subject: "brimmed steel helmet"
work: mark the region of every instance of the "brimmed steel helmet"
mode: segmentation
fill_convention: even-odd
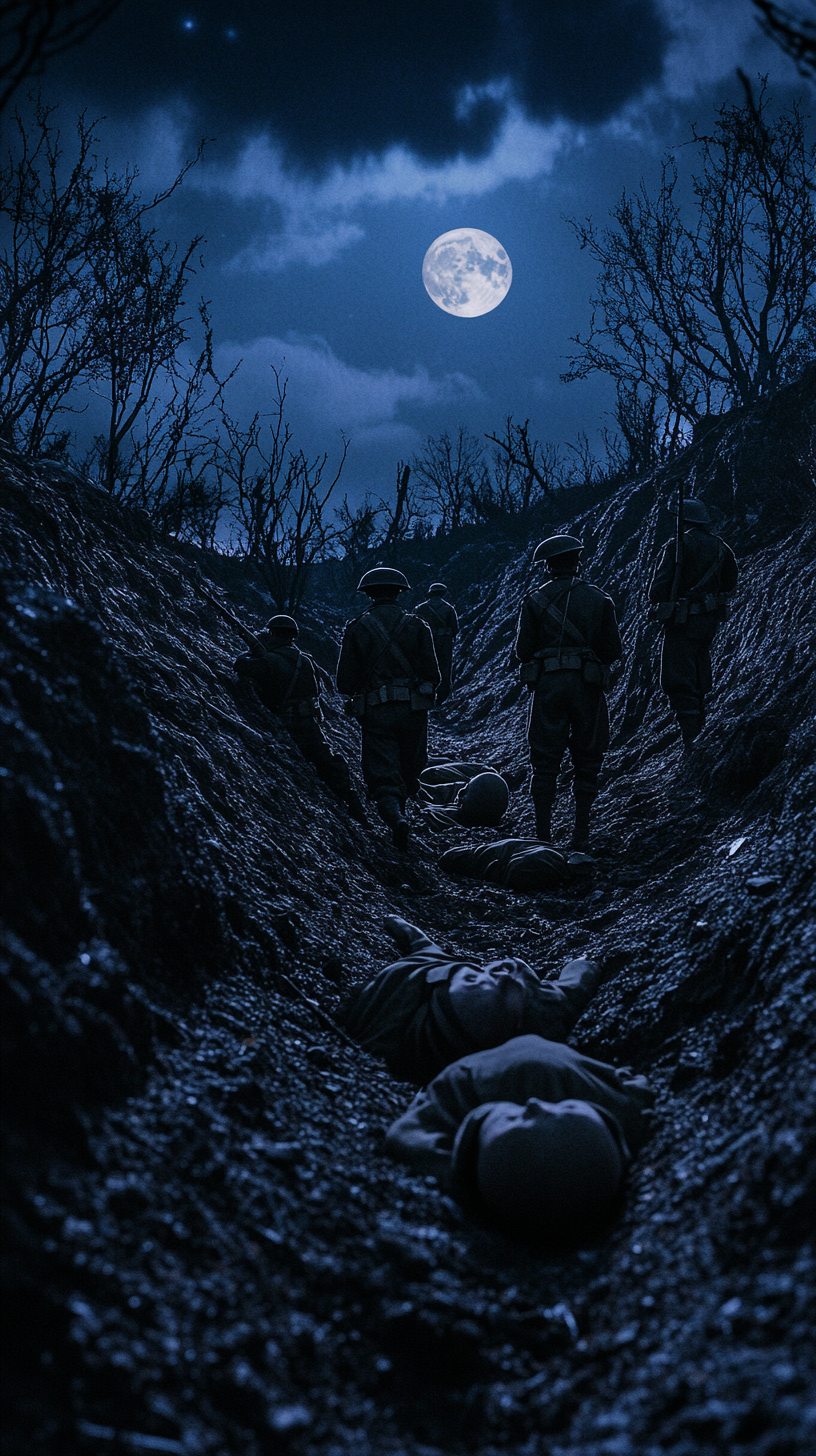
[[[562,555],[583,550],[583,542],[574,537],[567,535],[558,535],[547,539],[538,545],[533,556],[533,564],[538,564]]]
[[[684,522],[690,524],[711,525],[711,518],[705,505],[700,499],[690,498],[684,501],[683,508]],[[673,514],[678,515],[678,508],[676,504],[672,508]]]
[[[298,624],[291,616],[284,614],[278,614],[269,619],[266,625],[266,631],[273,635],[293,638],[297,636],[299,631]]]
[[[508,806],[509,800],[509,791],[505,779],[496,772],[485,772],[475,776],[460,793],[457,800],[457,820],[466,827],[484,826],[493,828],[499,824]]]
[[[404,574],[397,569],[383,566],[378,566],[365,573],[359,582],[357,590],[367,594],[378,594],[382,590],[388,590],[400,592],[410,589],[410,583]]]
[[[447,591],[447,587],[444,583],[438,582],[433,582],[428,589],[429,594],[445,594]]]

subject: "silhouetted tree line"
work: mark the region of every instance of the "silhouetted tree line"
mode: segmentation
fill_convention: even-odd
[[[188,302],[199,264],[200,237],[181,248],[163,241],[154,218],[199,158],[192,159],[165,190],[146,200],[138,192],[136,171],[115,172],[98,157],[96,128],[80,116],[70,159],[51,110],[39,104],[27,126],[18,114],[0,184],[4,250],[0,262],[0,435],[25,454],[67,458],[74,448],[72,422],[94,395],[104,423],[79,466],[119,501],[143,509],[164,531],[253,561],[280,607],[297,609],[316,562],[342,556],[352,573],[372,560],[393,557],[405,543],[521,516],[563,486],[612,484],[649,471],[685,447],[695,424],[769,393],[816,355],[816,236],[812,150],[806,146],[803,118],[794,106],[772,116],[764,83],[756,100],[746,80],[746,104],[721,107],[712,134],[693,133],[700,167],[694,176],[695,211],[681,208],[675,159],[666,159],[658,193],[625,194],[602,233],[588,220],[572,227],[600,265],[592,324],[563,378],[576,379],[600,370],[616,382],[616,407],[597,459],[585,435],[567,448],[541,442],[509,414],[500,430],[477,436],[464,427],[427,438],[412,460],[398,462],[393,495],[334,505],[349,450],[344,438],[336,462],[298,448],[286,417],[286,379],[273,367],[269,410],[246,422],[231,417],[214,363],[207,301]]]

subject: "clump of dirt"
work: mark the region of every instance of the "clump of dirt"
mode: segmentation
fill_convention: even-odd
[[[353,823],[230,667],[242,644],[198,587],[198,569],[216,596],[227,574],[67,473],[5,455],[0,615],[6,868],[3,921],[6,1427],[9,1453],[144,1451],[446,1456],[457,1453],[594,1456],[804,1453],[813,1447],[814,1123],[813,767],[807,720],[812,695],[813,381],[806,377],[760,409],[727,421],[682,460],[689,484],[722,510],[727,472],[742,574],[736,610],[717,641],[717,701],[694,751],[685,757],[654,680],[655,633],[643,620],[643,586],[673,482],[668,472],[630,486],[570,524],[592,543],[590,573],[619,600],[630,657],[614,700],[616,734],[597,811],[599,856],[593,877],[535,897],[442,878],[435,860],[461,833],[417,828],[412,853],[397,857],[381,827]],[[383,1130],[412,1094],[325,1023],[346,989],[389,957],[380,921],[391,910],[414,920],[451,948],[483,956],[514,949],[546,974],[578,950],[603,957],[606,980],[571,1037],[584,1050],[649,1073],[659,1091],[654,1135],[632,1172],[624,1211],[606,1242],[567,1257],[509,1241],[467,1221],[431,1180],[418,1179],[382,1156]],[[434,751],[491,759],[515,787],[506,832],[529,834],[522,698],[506,660],[529,557],[483,585],[465,629],[461,681],[433,730]],[[355,730],[331,698],[327,729],[355,760]],[[772,509],[783,465],[792,481],[783,508]],[[313,621],[314,640],[326,664],[336,647]]]

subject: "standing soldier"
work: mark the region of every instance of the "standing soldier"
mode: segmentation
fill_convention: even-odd
[[[347,711],[360,720],[362,731],[362,774],[370,795],[375,800],[379,814],[392,831],[393,842],[400,851],[407,847],[409,828],[405,813],[406,799],[417,795],[420,774],[427,764],[427,721],[440,678],[430,627],[420,618],[402,610],[396,599],[410,585],[404,575],[394,568],[378,567],[366,572],[357,589],[372,598],[368,610],[346,625],[337,670],[337,689],[351,700]]]
[[[650,601],[656,604],[656,617],[663,627],[660,682],[680,725],[684,746],[688,748],[700,731],[705,719],[705,697],[712,689],[711,643],[727,612],[727,603],[737,583],[738,569],[732,550],[712,532],[709,514],[702,500],[691,499],[678,503],[678,535],[664,545],[650,586]]]
[[[451,691],[453,642],[459,631],[459,621],[457,613],[452,604],[445,599],[446,585],[436,581],[430,585],[428,599],[416,606],[415,612],[427,622],[432,632],[436,655],[441,677],[441,683],[436,695],[436,703],[440,704],[448,698]]]
[[[363,806],[351,784],[348,766],[342,756],[332,752],[320,726],[322,718],[317,670],[312,658],[300,650],[295,643],[299,628],[294,619],[286,614],[272,617],[250,651],[239,656],[234,665],[239,677],[251,681],[263,705],[283,721],[304,756],[314,767],[318,775],[345,805],[351,815],[362,823],[366,822]]]
[[[534,552],[533,564],[545,563],[550,577],[542,587],[528,595],[521,607],[515,653],[522,666],[521,678],[534,693],[528,726],[537,839],[551,843],[551,814],[556,795],[557,777],[565,749],[569,748],[574,769],[575,825],[570,847],[580,850],[588,849],[591,806],[598,793],[598,777],[609,741],[609,722],[605,691],[610,676],[609,666],[623,654],[613,602],[603,591],[581,579],[579,560],[583,543],[571,536],[556,536],[541,543]]]

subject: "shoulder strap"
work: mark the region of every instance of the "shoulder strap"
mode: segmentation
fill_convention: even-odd
[[[689,597],[698,592],[704,587],[719,568],[724,558],[724,551],[723,544],[719,536],[717,539],[717,555],[714,561],[697,583],[692,587],[686,590],[685,595]]]
[[[408,659],[399,646],[396,640],[407,614],[402,612],[390,635],[379,620],[372,616],[370,610],[360,620],[365,620],[367,626],[372,632],[375,638],[383,644],[380,651],[369,668],[364,681],[368,683],[373,673],[388,651],[392,649],[410,677],[414,676],[414,670]]]
[[[293,671],[289,680],[285,691],[280,701],[280,707],[285,707],[291,699],[298,679],[301,663],[302,653],[296,648],[297,655],[295,661]],[[281,655],[280,650],[275,651],[268,654],[269,657]]]
[[[436,619],[437,623],[442,627],[444,627],[446,623],[446,618],[437,609],[435,604],[428,600],[425,605],[429,609]]]
[[[533,594],[543,607],[545,612],[552,618],[561,630],[561,641],[565,637],[574,646],[583,648],[587,645],[584,636],[568,618],[566,614],[571,593],[574,583],[571,579],[566,592],[560,599],[566,603],[562,611],[558,610],[559,601],[550,600],[541,590]]]

